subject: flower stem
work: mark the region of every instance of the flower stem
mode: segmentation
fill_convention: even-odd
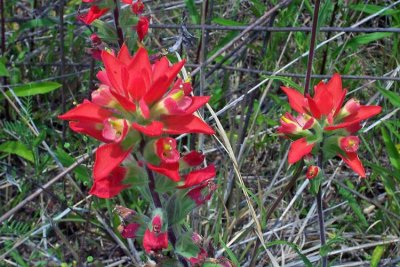
[[[316,197],[317,205],[318,220],[319,224],[320,234],[320,242],[321,248],[326,244],[325,227],[324,222],[324,218],[322,202],[322,181],[319,187],[318,192]],[[318,158],[318,167],[322,170],[323,170],[322,165],[323,154],[322,149],[319,153]],[[327,267],[328,262],[327,257],[328,256],[322,256],[322,267]]]
[[[161,200],[159,195],[156,191],[155,180],[153,171],[151,170],[146,166],[145,167],[149,180],[149,188],[151,195],[155,208],[162,208],[162,205]],[[168,226],[168,239],[171,243],[174,248],[177,240],[175,233],[172,227]],[[188,264],[186,260],[182,257],[178,255],[176,255],[178,259],[184,267],[188,267]],[[144,153],[144,149],[145,143],[143,139],[140,145],[141,149],[141,151],[140,149],[142,156]]]
[[[320,239],[321,247],[322,247],[326,244],[325,229],[324,222],[324,218],[322,204],[322,189],[320,185],[320,187],[316,197],[318,214],[318,218],[320,231]],[[327,257],[327,256],[322,256],[322,267],[327,267],[327,262],[328,264]]]
[[[114,0],[114,3],[115,7],[113,12],[115,25],[118,37],[118,43],[121,48],[124,42],[124,39],[123,32],[120,26],[119,21],[119,4],[117,0]]]
[[[159,195],[155,190],[155,181],[153,172],[146,166],[146,171],[148,175],[149,181],[149,188],[154,204],[155,207],[158,208],[162,208],[161,200],[160,199]]]

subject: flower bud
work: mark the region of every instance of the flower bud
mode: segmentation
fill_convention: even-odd
[[[97,46],[101,45],[102,41],[100,37],[97,34],[93,33],[92,35],[91,33],[90,39],[92,43],[93,46]]]
[[[176,148],[176,141],[174,138],[166,137],[167,138],[162,138],[158,139],[155,143],[156,153],[160,160],[164,163],[174,163],[178,161],[180,157],[179,153]]]
[[[118,104],[117,100],[114,97],[111,93],[109,87],[104,85],[101,85],[97,90],[93,91],[91,95],[92,99],[92,103],[97,104],[95,105],[103,106],[109,108],[115,108]]]
[[[140,228],[140,224],[134,223],[132,223],[125,226],[126,225],[119,225],[117,229],[120,233],[122,237],[126,239],[129,238],[136,238],[136,234],[139,228]]]
[[[147,34],[148,33],[149,25],[149,20],[147,17],[143,16],[141,16],[137,25],[136,26],[136,30],[138,37],[139,41],[141,42]]]
[[[300,116],[295,117],[289,113],[284,113],[286,114],[282,116],[280,120],[281,125],[278,128],[278,132],[285,135],[290,136],[298,135],[313,127],[313,126],[315,122],[314,118],[313,118],[308,115],[304,114],[298,115]]]
[[[318,174],[320,170],[318,166],[316,166],[312,165],[308,167],[306,174],[306,178],[311,180],[311,179],[315,178]]]
[[[343,137],[339,138],[339,147],[346,152],[355,152],[358,150],[360,141],[358,137],[356,136],[346,136],[348,137]]]
[[[102,134],[104,138],[110,141],[120,142],[125,137],[129,127],[128,128],[128,123],[125,119],[107,118],[103,123],[104,128],[103,129]]]
[[[184,114],[186,109],[192,104],[192,97],[186,95],[184,88],[183,90],[183,85],[181,85],[182,88],[172,90],[169,94],[160,101],[152,108],[152,112],[153,114],[162,115],[179,115]]]
[[[132,12],[137,15],[141,15],[139,14],[143,13],[145,7],[142,1],[140,0],[138,0],[133,2],[131,8],[132,8]]]
[[[355,113],[360,109],[360,102],[357,100],[352,98],[346,103],[340,111],[338,115],[338,118],[343,118]]]
[[[151,222],[147,228],[144,234],[143,241],[143,247],[147,253],[155,252],[159,251],[168,247],[168,235],[166,230],[168,226],[164,223],[163,218],[163,212],[160,208],[153,211],[153,216]]]

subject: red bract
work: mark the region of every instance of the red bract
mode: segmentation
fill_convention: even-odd
[[[88,25],[89,25],[95,20],[99,18],[107,12],[108,12],[109,9],[107,8],[99,8],[98,6],[94,5],[89,9],[88,13],[83,14],[79,14],[78,17],[79,20]]]
[[[148,254],[152,252],[153,251],[155,252],[168,248],[168,237],[167,232],[160,233],[158,234],[153,232],[148,229],[146,229],[143,239],[143,246],[145,250]]]
[[[186,164],[189,167],[194,167],[199,165],[204,161],[205,157],[202,153],[196,151],[192,151],[182,157],[182,164]]]
[[[111,198],[117,195],[124,189],[130,186],[126,184],[122,184],[126,174],[126,169],[122,167],[117,167],[112,170],[108,176],[103,178],[94,178],[94,184],[88,194],[94,195],[100,198]]]
[[[133,239],[136,238],[136,234],[139,228],[140,228],[140,224],[136,223],[131,223],[125,226],[119,227],[120,229],[119,228],[122,237],[126,239],[129,238]]]
[[[177,187],[180,188],[187,188],[203,184],[205,182],[215,177],[216,173],[215,166],[211,164],[205,168],[197,170],[195,170],[189,173],[185,178],[185,180],[184,185],[180,186]]]
[[[296,118],[287,112],[281,119],[281,125],[278,129],[278,132],[296,141],[291,144],[289,155],[289,163],[293,164],[301,159],[306,155],[312,152],[316,147],[315,152],[319,149],[318,146],[322,141],[326,150],[341,150],[343,153],[335,153],[340,157],[357,173],[361,176],[365,178],[365,172],[359,159],[355,153],[358,148],[359,141],[357,136],[347,136],[358,131],[361,127],[360,123],[364,120],[381,113],[381,106],[369,106],[361,105],[356,99],[350,99],[342,108],[347,90],[343,89],[340,74],[335,74],[327,83],[321,82],[314,89],[315,93],[313,97],[309,95],[304,97],[301,93],[293,89],[286,87],[281,88],[287,94],[290,106],[300,114]],[[331,136],[328,138],[324,137],[327,135]]]
[[[200,248],[200,250],[197,256],[193,257],[192,257],[188,259],[191,264],[196,266],[196,264],[202,264],[204,262],[208,255],[205,249],[204,248]]]
[[[145,16],[141,16],[136,26],[135,26],[139,41],[142,41],[147,34],[148,33],[149,25],[149,19],[146,17]]]
[[[214,191],[217,189],[217,185],[212,181],[208,181],[208,182],[200,184],[192,189],[187,193],[188,197],[193,200],[196,204],[198,206],[202,205],[206,202],[210,200]]]

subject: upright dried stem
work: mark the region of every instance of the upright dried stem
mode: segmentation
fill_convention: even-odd
[[[318,192],[316,198],[317,206],[318,218],[320,233],[320,239],[321,247],[323,247],[326,243],[325,227],[324,222],[324,218],[322,202],[322,182],[319,187]],[[322,171],[323,167],[322,161],[323,159],[323,153],[321,149],[318,156],[318,166]],[[327,256],[322,256],[322,267],[327,267]]]
[[[316,0],[315,5],[314,11],[312,28],[310,44],[310,48],[308,58],[307,69],[305,83],[305,88],[304,93],[305,95],[309,93],[309,87],[312,69],[312,66],[315,48],[315,44],[317,31],[318,17],[320,2],[320,0]]]
[[[0,11],[1,35],[1,44],[0,42],[1,48],[1,55],[5,57],[6,49],[5,22],[5,13],[4,8],[5,10],[4,1],[5,0],[0,0]],[[5,109],[5,119],[8,120],[9,120],[10,116],[9,109],[9,105],[8,101],[5,100],[4,111]],[[1,80],[3,85],[7,85],[8,81],[6,76],[4,76]]]
[[[60,76],[63,76],[65,71],[65,63],[64,42],[64,0],[61,0],[59,4],[60,4],[59,11],[59,30],[60,34],[59,38],[60,42],[60,58],[61,62],[60,69]],[[62,101],[62,113],[63,115],[66,111],[66,105],[65,90],[65,86],[64,79],[62,79],[61,101]],[[62,138],[63,142],[65,141],[67,125],[67,121],[63,121],[62,126]]]
[[[121,48],[124,42],[124,39],[123,32],[120,26],[119,21],[119,4],[117,0],[114,0],[114,3],[115,7],[113,13],[114,17],[114,21],[118,37],[118,43]]]
[[[307,95],[309,92],[309,87],[311,76],[313,59],[314,55],[315,45],[317,31],[319,8],[320,4],[320,0],[316,0],[315,5],[313,17],[312,30],[311,35],[309,55],[308,56],[307,70],[305,82],[305,86],[304,95]],[[320,231],[320,239],[321,247],[325,245],[326,243],[325,231],[323,211],[322,202],[322,189],[320,185],[316,198],[317,205],[318,218]],[[321,148],[318,157],[318,167],[323,170],[322,162],[323,158],[323,153]],[[327,256],[322,256],[322,267],[327,267]],[[322,142],[321,145],[322,147]]]

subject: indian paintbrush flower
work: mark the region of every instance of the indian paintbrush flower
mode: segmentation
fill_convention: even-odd
[[[296,117],[288,113],[281,117],[281,125],[278,129],[278,132],[294,141],[290,147],[288,158],[290,164],[295,163],[307,155],[311,153],[315,155],[320,148],[322,142],[322,148],[326,159],[336,156],[341,157],[346,164],[362,177],[365,177],[365,171],[360,160],[356,152],[359,145],[359,138],[353,135],[361,128],[361,121],[381,113],[381,106],[361,105],[356,99],[351,99],[343,105],[347,90],[342,88],[342,82],[339,74],[335,74],[327,83],[321,82],[315,87],[315,92],[313,98],[309,95],[304,96],[296,90],[288,87],[281,87],[288,97],[291,108],[299,114]]]
[[[189,87],[180,79],[174,82],[185,61],[179,62],[173,65],[164,57],[151,65],[147,51],[140,47],[134,56],[130,55],[127,47],[123,45],[117,56],[108,51],[102,51],[101,56],[105,69],[96,74],[102,85],[92,95],[92,101],[86,100],[81,104],[59,117],[60,119],[69,120],[71,129],[77,132],[89,135],[105,143],[96,150],[96,158],[93,171],[96,188],[102,188],[99,183],[103,183],[110,177],[110,173],[122,163],[145,136],[149,138],[156,138],[166,134],[200,133],[213,134],[212,128],[193,113],[209,101],[209,97],[198,97],[184,94],[186,104],[182,105],[182,98],[170,97],[180,90],[185,93],[183,89]],[[171,160],[177,160],[177,152],[171,145],[171,150],[162,157],[164,163],[170,164]],[[167,111],[171,106],[179,108],[179,112],[160,112],[159,106],[165,106]],[[91,190],[96,194],[105,197],[112,197],[115,192],[104,194],[97,194],[95,190]],[[173,180],[178,181],[180,176],[175,174]],[[179,164],[175,163],[174,167],[177,171]],[[117,184],[119,189],[124,188],[121,184]],[[106,185],[115,185],[114,181]]]

